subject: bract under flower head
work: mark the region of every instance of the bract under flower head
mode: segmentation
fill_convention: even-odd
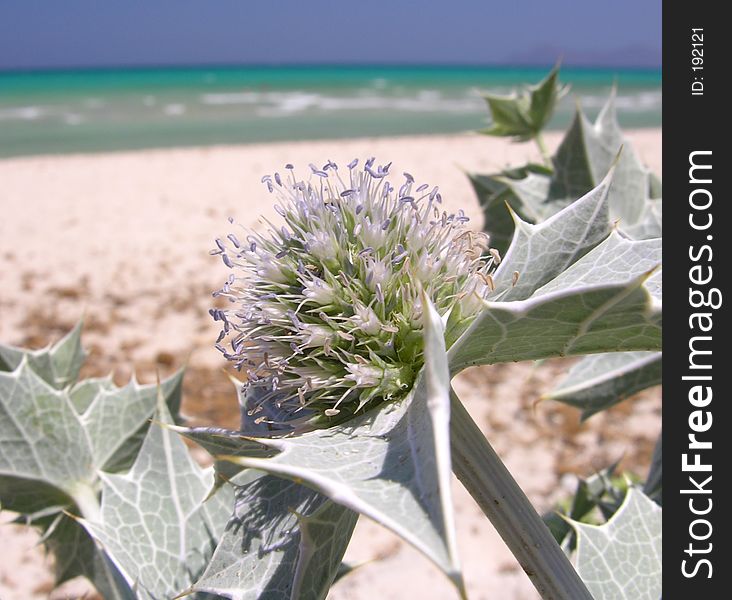
[[[409,173],[397,191],[387,180],[389,165],[375,167],[373,157],[359,170],[354,160],[343,173],[332,161],[320,168],[312,165],[309,181],[298,180],[289,164],[287,175],[264,176],[263,181],[278,200],[277,211],[284,220],[284,226],[271,225],[265,234],[249,233],[244,244],[233,234],[218,242],[215,251],[234,272],[216,295],[226,296],[235,306],[229,310],[213,309],[211,314],[224,325],[216,346],[245,373],[255,402],[246,409],[255,423],[269,422],[275,430],[299,423],[323,424],[334,419],[340,421],[373,404],[401,397],[410,390],[423,361],[421,290],[425,292],[443,318],[450,314],[446,334],[450,340],[452,329],[462,329],[482,307],[482,300],[490,289],[495,253],[489,253],[485,235],[468,230],[463,212],[449,215],[440,209],[441,197],[436,187],[417,186]]]

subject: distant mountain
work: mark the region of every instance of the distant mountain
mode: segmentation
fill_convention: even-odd
[[[505,57],[504,62],[512,65],[543,66],[553,65],[558,59],[566,66],[597,67],[624,67],[647,68],[661,68],[661,48],[643,44],[637,44],[627,45],[608,50],[579,49],[566,47],[556,44],[541,44],[519,52],[513,53]]]

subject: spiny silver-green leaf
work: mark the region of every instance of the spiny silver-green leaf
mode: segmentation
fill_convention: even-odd
[[[661,598],[662,546],[662,536],[661,532],[662,514],[661,508],[637,489],[630,488],[622,506],[608,522],[600,527],[576,522],[571,523],[577,532],[577,570],[596,600],[657,600]]]
[[[108,472],[118,472],[128,469],[134,462],[150,424],[150,420],[155,410],[157,393],[161,393],[174,419],[178,421],[182,390],[183,370],[161,382],[159,390],[156,385],[140,385],[134,380],[120,388],[101,385],[93,399],[81,415],[81,420],[90,440],[95,458],[95,464],[101,469]],[[70,393],[74,397],[75,389]]]
[[[81,414],[86,411],[89,406],[101,391],[106,390],[114,390],[116,387],[110,375],[106,377],[85,379],[75,384],[69,391],[69,395],[72,403],[77,413]]]
[[[0,489],[0,501],[4,507],[21,513],[36,512],[43,506],[54,506],[68,504],[78,485],[92,485],[96,478],[95,462],[90,439],[66,392],[55,389],[30,367],[28,357],[24,356],[14,372],[0,372],[0,475],[2,482]]]
[[[580,259],[535,292],[534,297],[583,287],[627,282],[630,278],[652,273],[648,278],[646,289],[656,301],[661,302],[661,272],[659,268],[662,259],[661,252],[662,244],[660,239],[633,241],[622,237],[614,231],[610,236]]]
[[[508,302],[486,301],[486,307],[449,350],[450,368],[453,373],[472,365],[594,353],[660,350],[661,324],[661,274],[657,267],[661,260],[661,240],[631,241],[613,232],[606,239],[553,279],[539,288],[528,299]],[[568,214],[566,208],[558,217]]]
[[[661,338],[661,318],[660,303],[654,301],[644,286],[648,276],[641,276],[622,283],[599,284],[563,289],[521,301],[505,302],[489,302],[470,327],[450,348],[449,355],[451,370],[454,374],[469,366],[614,351],[653,350],[660,348]]]
[[[615,475],[617,462],[585,479],[579,478],[574,495],[564,500],[555,510],[551,510],[543,516],[544,521],[550,529],[557,542],[568,551],[573,551],[576,547],[576,536],[569,520],[589,522],[595,524],[599,523],[595,510],[600,506],[604,507],[599,511],[603,515],[607,509],[614,513],[619,507],[627,491],[627,485],[622,489],[614,484],[618,479]]]
[[[620,229],[629,237],[640,239],[660,237],[661,220],[660,182],[641,163],[636,153],[619,128],[615,108],[615,93],[613,92],[593,125],[579,108],[571,125],[552,160],[554,170],[549,172],[525,167],[485,176],[471,175],[474,187],[486,215],[485,228],[496,240],[498,249],[508,235],[506,219],[499,214],[500,203],[507,202],[521,217],[530,222],[537,223],[549,218],[598,185],[615,161],[620,150],[616,170],[609,196],[609,209],[612,220],[618,221]]]
[[[595,355],[586,357],[572,367],[567,376],[555,389],[545,395],[544,398],[556,400],[582,409],[582,419],[586,419],[598,412],[614,405],[637,392],[659,384],[661,380],[661,352],[614,352]]]
[[[71,331],[55,344],[44,349],[33,351],[10,346],[0,345],[0,372],[7,371],[14,371],[20,364],[25,356],[31,368],[45,381],[56,389],[61,389],[72,384],[77,380],[80,369],[85,357],[80,341],[82,322],[79,322]]]
[[[271,447],[267,437],[256,437],[252,435],[229,429],[212,427],[182,427],[170,426],[169,428],[198,444],[213,456],[229,456],[270,457],[277,454],[277,450]]]
[[[448,426],[449,406],[445,408],[442,388],[446,383],[444,356],[435,342],[440,336],[427,333],[428,361],[438,372],[427,377],[423,370],[408,398],[383,405],[343,424],[289,438],[270,439],[261,437],[257,441],[278,451],[271,459],[241,456],[230,459],[241,465],[258,469],[303,483],[356,512],[366,515],[392,530],[426,554],[462,589],[463,584],[455,551],[449,479],[450,470]],[[443,328],[428,311],[430,318],[428,327]]]
[[[459,573],[458,555],[451,487],[452,472],[450,426],[451,397],[450,374],[446,350],[444,321],[427,295],[423,291],[422,296],[425,362],[423,372],[425,383],[427,408],[430,420],[432,443],[426,450],[431,455],[427,460],[434,460],[437,480],[437,501],[442,505],[432,512],[442,520],[443,538],[451,563],[451,568]],[[461,575],[457,576],[446,571],[456,584],[461,595],[466,595]]]
[[[179,427],[171,426],[170,428],[185,437],[201,446],[214,457],[221,456],[227,456],[270,457],[276,455],[277,451],[259,442],[256,438],[238,431],[214,427]],[[242,471],[245,468],[228,460],[215,459],[214,464],[215,476],[210,495],[215,493]]]
[[[203,575],[192,587],[190,591],[205,591],[236,600],[317,600],[325,597],[336,575],[357,519],[357,514],[309,488],[279,477],[248,469],[235,478],[236,496],[234,512]]]
[[[600,182],[616,160],[617,153],[622,149],[617,164],[613,187],[610,197],[610,211],[613,218],[621,220],[623,224],[631,225],[639,221],[645,201],[650,195],[650,173],[641,163],[633,148],[624,137],[618,125],[615,106],[615,89],[592,125],[578,107],[575,119],[553,158],[555,171],[549,195],[552,199],[577,197]]]
[[[557,102],[569,92],[569,86],[560,84],[558,80],[560,68],[558,63],[543,80],[537,84],[528,87],[530,99],[529,115],[536,131],[537,132],[541,131],[547,124],[553,115]]]
[[[612,180],[612,170],[601,184],[559,213],[536,225],[525,222],[515,214],[514,218],[516,226],[510,247],[494,276],[495,291],[491,295],[491,299],[510,300],[521,300],[529,297],[540,287],[560,274],[609,235],[611,230],[607,201],[608,193]]]
[[[649,195],[650,199],[656,199],[660,200],[662,197],[662,184],[661,180],[657,175],[650,171],[649,176]]]
[[[130,471],[125,474],[102,474],[102,503],[99,520],[84,519],[80,521],[92,537],[101,543],[106,553],[130,586],[136,589],[139,597],[152,599],[169,598],[188,588],[204,570],[231,512],[232,495],[223,490],[204,504],[213,477],[212,472],[203,470],[193,461],[179,435],[167,428],[156,425],[149,428],[139,453]],[[173,421],[164,403],[160,400],[155,420],[168,424]]]
[[[309,485],[346,507],[366,515],[392,530],[426,554],[462,589],[462,580],[451,540],[452,515],[442,512],[446,502],[443,495],[450,492],[438,488],[445,478],[437,472],[440,466],[435,455],[433,433],[427,430],[429,417],[423,384],[419,384],[416,392],[407,399],[372,411],[344,425],[290,439],[271,441],[271,445],[282,452],[270,459],[240,457],[236,459],[239,464],[271,472]]]
[[[54,554],[55,582],[59,585],[77,576],[83,576],[91,581],[101,596],[106,600],[136,600],[136,595],[104,552],[79,523],[67,514],[59,512],[29,522],[41,531],[43,543]]]
[[[77,413],[73,398],[79,399],[73,388],[57,390],[40,377],[25,355],[14,372],[0,372],[0,477],[3,481],[0,500],[5,507],[23,513],[36,512],[44,507],[68,505],[81,487],[92,488],[98,484],[98,469],[114,471],[127,468],[136,454],[155,408],[156,386],[141,386],[133,382],[122,388],[113,388],[105,383],[96,387],[96,394],[82,414]],[[172,409],[179,407],[182,372],[160,384],[162,393]]]
[[[619,226],[623,234],[632,239],[642,240],[662,237],[662,201],[659,197],[655,199],[647,199],[643,206],[643,210],[637,222],[633,223],[625,223],[620,221]]]
[[[237,485],[237,502],[234,515],[219,543],[206,571],[192,589],[211,592],[232,598],[296,598],[302,589],[316,597],[326,593],[331,582],[336,578],[340,568],[338,563],[350,539],[357,514],[309,488],[291,481],[252,470],[222,460],[216,462],[217,472],[216,492],[226,482]],[[192,428],[170,427],[216,455],[273,456],[277,451],[258,443],[256,439],[238,432],[216,428]],[[313,552],[326,558],[312,561]],[[304,520],[307,515],[316,520]],[[303,555],[300,551],[303,547],[307,550]]]
[[[43,540],[56,557],[58,584],[79,574],[86,575],[107,598],[129,598],[129,589],[112,564],[81,527],[64,513],[78,514],[88,509],[94,512],[99,486],[99,469],[122,470],[129,466],[137,453],[155,408],[157,386],[141,386],[133,382],[122,388],[116,388],[110,378],[87,380],[72,386],[68,383],[76,378],[82,354],[78,327],[51,349],[34,353],[18,350],[19,354],[5,353],[4,357],[17,356],[20,361],[12,372],[0,372],[0,502],[4,508],[20,512],[21,519],[39,529]],[[161,391],[170,408],[177,412],[180,403],[181,373],[161,383]]]
[[[311,515],[299,517],[299,523],[301,535],[299,547],[299,560],[296,573],[296,584],[293,591],[292,600],[299,598],[325,598],[332,584],[345,574],[342,559],[352,536],[359,514],[352,511],[328,499]]]
[[[536,216],[534,207],[527,206],[518,199],[511,189],[512,182],[505,182],[506,178],[514,181],[526,179],[532,173],[538,173],[544,175],[551,175],[552,170],[543,165],[532,164],[521,167],[502,171],[500,175],[495,176],[472,173],[466,173],[478,198],[484,217],[484,228],[490,232],[490,245],[501,253],[505,253],[510,244],[514,229],[514,222],[506,206],[508,206],[523,219],[533,223],[540,221]]]
[[[525,140],[530,139],[540,132],[552,116],[557,102],[566,92],[568,88],[558,83],[559,68],[557,64],[542,81],[537,84],[529,86],[519,92],[515,92],[508,96],[504,96],[493,94],[483,94],[491,113],[492,126],[480,132],[488,135],[513,137],[518,140]]]
[[[558,196],[552,196],[552,177],[553,173],[529,172],[525,178],[508,178],[503,173],[493,176],[496,180],[504,184],[518,200],[520,207],[520,212],[525,215],[530,222],[538,223],[550,217],[569,205],[575,200],[594,187],[579,186],[573,196],[564,192]],[[486,224],[490,231],[491,225]]]

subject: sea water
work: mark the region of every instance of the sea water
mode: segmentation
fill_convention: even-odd
[[[538,82],[548,69],[468,66],[265,66],[261,67],[215,67],[17,72],[0,72],[0,156],[99,151],[160,147],[193,146],[292,140],[449,133],[481,129],[488,124],[488,113],[481,92],[508,93],[519,85]],[[564,69],[560,78],[571,85],[571,92],[561,103],[549,128],[566,127],[578,101],[591,117],[597,113],[616,83],[618,88],[617,105],[622,127],[658,127],[661,123],[661,78],[659,70]]]

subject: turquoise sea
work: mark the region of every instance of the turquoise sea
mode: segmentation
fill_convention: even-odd
[[[445,133],[473,130],[486,126],[488,114],[480,94],[483,89],[506,94],[515,86],[541,80],[547,68],[388,66],[269,66],[265,67],[216,67],[18,72],[0,72],[0,156],[105,151],[128,149],[368,136]],[[625,127],[656,127],[661,125],[661,73],[655,70],[562,69],[562,80],[573,87],[569,96],[563,100],[551,127],[567,125],[577,99],[591,116],[596,114],[616,81],[620,122]]]

